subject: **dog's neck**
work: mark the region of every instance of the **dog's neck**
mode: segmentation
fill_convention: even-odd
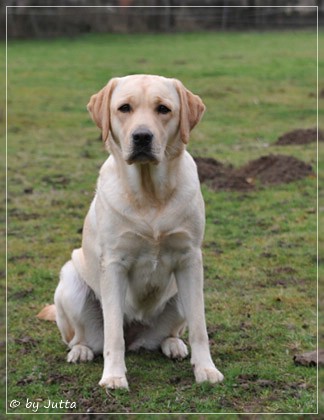
[[[142,164],[122,165],[121,176],[125,177],[125,184],[128,188],[128,193],[130,200],[137,209],[160,208],[167,204],[174,193],[177,185],[178,177],[179,157],[171,161],[165,160],[157,164],[150,163]]]

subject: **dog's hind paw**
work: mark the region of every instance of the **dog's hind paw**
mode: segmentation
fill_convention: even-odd
[[[128,384],[127,380],[125,376],[109,376],[104,378],[104,377],[100,380],[99,385],[104,388],[111,389],[128,389]]]
[[[182,359],[188,356],[188,351],[187,347],[184,342],[180,339],[175,337],[168,337],[162,342],[161,347],[162,352],[168,357],[170,358],[177,359]]]
[[[68,352],[67,358],[67,362],[71,363],[84,362],[92,361],[94,357],[94,354],[92,350],[88,347],[84,345],[78,344],[79,345],[74,345],[69,353]]]

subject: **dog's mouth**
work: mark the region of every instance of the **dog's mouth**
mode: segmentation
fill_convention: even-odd
[[[130,165],[136,163],[144,164],[148,163],[152,163],[157,164],[158,162],[157,158],[153,155],[151,151],[143,150],[137,150],[132,152],[132,153],[127,160],[127,163]]]

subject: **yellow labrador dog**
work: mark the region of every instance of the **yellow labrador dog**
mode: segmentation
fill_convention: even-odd
[[[96,353],[104,353],[104,368],[100,385],[109,389],[128,388],[124,356],[125,350],[160,349],[169,358],[185,358],[189,353],[180,336],[188,324],[192,364],[197,382],[208,381],[215,384],[224,378],[216,368],[211,358],[205,321],[203,293],[203,272],[201,246],[204,232],[204,205],[195,163],[186,150],[190,132],[199,121],[205,109],[201,99],[186,89],[180,81],[152,75],[134,75],[113,79],[89,100],[88,109],[94,121],[101,130],[110,155],[100,170],[96,193],[84,223],[82,247],[73,251],[71,260],[63,266],[55,297],[56,321],[64,341],[70,347],[67,362],[91,361]]]

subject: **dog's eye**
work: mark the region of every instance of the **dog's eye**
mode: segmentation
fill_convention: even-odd
[[[159,105],[157,108],[157,112],[161,114],[167,114],[171,112],[171,110],[167,107],[164,105]]]
[[[128,104],[124,104],[118,108],[119,111],[123,113],[129,113],[131,110],[131,106]]]

